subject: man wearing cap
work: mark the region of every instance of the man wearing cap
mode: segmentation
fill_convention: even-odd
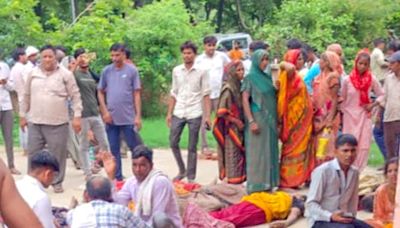
[[[388,58],[389,66],[391,73],[387,75],[384,85],[384,89],[385,93],[383,98],[383,102],[381,103],[385,110],[383,122],[384,122],[384,135],[385,145],[387,152],[387,159],[391,159],[393,157],[398,156],[399,147],[400,125],[400,101],[399,103],[400,95],[400,51],[398,51]]]

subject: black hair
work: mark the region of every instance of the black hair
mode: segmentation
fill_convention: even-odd
[[[189,40],[189,41],[184,42],[180,47],[181,52],[182,52],[186,49],[190,49],[195,53],[193,54],[197,54],[197,47],[193,42]]]
[[[298,49],[302,48],[303,43],[298,39],[297,38],[293,38],[289,40],[288,40],[286,45],[287,47],[287,49]]]
[[[53,169],[54,171],[59,172],[59,164],[56,158],[53,154],[48,151],[41,151],[36,153],[31,157],[30,162],[30,169],[33,170],[40,168],[49,167]]]
[[[363,58],[367,59],[370,63],[370,55],[368,53],[364,52],[363,52],[358,55],[358,59]]]
[[[20,56],[25,55],[26,55],[25,48],[21,47],[17,47],[13,52],[12,55],[12,59],[13,57],[14,61],[19,61]]]
[[[398,40],[393,40],[389,42],[388,45],[388,49],[393,51],[394,52],[399,51],[400,49],[400,41]]]
[[[117,51],[124,52],[124,54],[126,50],[126,46],[124,44],[120,43],[115,43],[110,47],[110,51]]]
[[[306,43],[303,43],[303,49],[307,52],[312,52],[316,53],[317,51],[317,49],[313,47]]]
[[[351,134],[342,134],[338,136],[335,143],[335,148],[337,149],[342,146],[346,144],[348,144],[352,146],[358,146],[358,142],[356,138]]]
[[[109,179],[106,178],[101,176],[92,176],[86,183],[86,191],[91,199],[94,200],[98,199],[106,201],[111,201],[112,189],[112,185]]]
[[[139,145],[135,147],[132,153],[132,159],[136,159],[141,157],[145,157],[152,165],[153,163],[153,151],[149,148],[144,145]]]
[[[398,164],[399,159],[397,158],[399,157],[394,157],[390,159],[385,162],[384,169],[384,175],[387,175],[388,171],[389,165],[394,164]]]
[[[254,52],[255,51],[261,49],[266,50],[269,46],[268,44],[263,41],[254,41],[250,43],[249,48],[250,50]]]
[[[74,53],[74,58],[76,59],[81,55],[87,52],[86,51],[84,48],[79,48],[75,50]]]
[[[374,47],[376,47],[381,44],[386,42],[385,41],[385,40],[381,38],[378,38],[374,40],[373,43]]]
[[[206,36],[205,38],[204,36],[203,43],[203,44],[207,44],[211,43],[212,44],[216,44],[217,42],[217,38],[214,36]]]
[[[300,54],[301,54],[305,63],[309,60],[308,59],[307,51],[303,48],[300,49]]]
[[[127,59],[130,59],[131,57],[131,50],[127,48],[125,50],[125,55]]]
[[[56,48],[54,49],[62,51],[63,53],[67,55],[67,51],[68,52],[66,47],[65,47],[61,45],[58,45],[54,47]]]
[[[40,52],[42,52],[46,50],[50,50],[53,51],[54,54],[56,54],[56,49],[53,45],[49,44],[47,44],[45,45],[40,48]]]

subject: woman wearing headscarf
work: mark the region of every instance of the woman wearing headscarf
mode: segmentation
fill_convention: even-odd
[[[373,102],[370,100],[369,95],[372,91],[377,97],[383,95],[383,91],[377,79],[371,74],[370,67],[370,55],[365,51],[360,51],[356,58],[354,67],[349,76],[344,79],[342,84],[341,95],[343,101],[341,105],[341,110],[343,114],[343,133],[348,133],[353,135],[357,138],[358,146],[357,158],[353,164],[361,171],[367,166],[369,152],[372,136],[372,128],[371,111],[378,103],[377,101]]]
[[[339,56],[335,52],[327,51],[321,55],[320,62],[320,66],[321,72],[314,81],[313,86],[314,125],[315,143],[317,147],[317,163],[320,164],[325,161],[330,160],[334,157],[334,145],[340,123],[340,117],[338,113],[339,94],[340,84],[340,76],[343,72],[343,70]]]
[[[314,153],[312,139],[312,131],[313,109],[312,102],[307,90],[306,86],[298,72],[303,68],[305,56],[300,49],[289,50],[285,55],[284,61],[281,65],[281,69],[278,80],[279,89],[278,96],[278,104],[277,109],[280,128],[280,139],[282,143],[280,169],[280,187],[289,188],[294,188],[298,187],[308,180],[314,167]]]
[[[243,140],[244,119],[243,115],[241,94],[240,91],[241,81],[244,75],[244,67],[241,61],[233,61],[226,66],[224,74],[224,82],[221,91],[216,117],[214,121],[214,126],[213,133],[218,143],[219,178],[222,180],[226,178],[227,182],[231,184],[240,184],[246,180],[245,167],[245,152]]]
[[[262,191],[271,190],[279,185],[279,159],[277,123],[276,96],[276,90],[273,84],[271,75],[264,72],[269,62],[268,57],[268,53],[264,50],[257,50],[252,56],[252,65],[249,74],[244,80],[242,86],[242,95],[243,107],[246,119],[245,126],[246,171],[247,175],[247,192],[250,193]]]

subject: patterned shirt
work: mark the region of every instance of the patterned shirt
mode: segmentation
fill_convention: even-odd
[[[67,219],[69,224],[71,228],[78,227],[114,228],[125,227],[145,228],[150,227],[139,218],[133,215],[131,211],[126,207],[118,204],[112,203],[107,202],[102,200],[94,200],[89,203],[84,204],[79,206],[73,210],[68,213]]]

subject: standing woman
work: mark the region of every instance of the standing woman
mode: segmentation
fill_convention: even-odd
[[[284,61],[281,65],[281,69],[278,80],[279,87],[278,98],[278,118],[280,125],[280,138],[282,143],[280,169],[280,187],[287,188],[294,188],[298,187],[308,180],[314,167],[314,153],[312,139],[313,108],[311,99],[308,94],[307,89],[299,73],[304,65],[306,55],[299,49],[294,49],[287,52],[285,56]]]
[[[245,151],[243,141],[244,118],[242,108],[242,101],[240,91],[241,81],[244,76],[244,67],[241,61],[233,61],[226,66],[223,80],[225,81],[222,87],[214,125],[213,133],[218,143],[219,178],[222,180],[226,178],[228,183],[233,184],[240,184],[246,180],[245,167]]]
[[[314,81],[313,88],[314,124],[315,143],[318,149],[317,154],[317,166],[325,161],[330,160],[334,157],[335,143],[335,138],[336,138],[340,123],[340,117],[338,113],[339,94],[340,84],[340,76],[343,72],[343,70],[339,56],[335,52],[327,51],[321,55],[320,64],[321,72]],[[326,147],[322,147],[322,154],[319,153],[322,145],[322,139],[327,139]]]
[[[269,62],[268,57],[268,53],[264,50],[257,50],[252,57],[252,65],[249,74],[244,80],[242,86],[242,91],[243,107],[246,119],[245,128],[246,169],[247,177],[247,192],[250,193],[268,190],[272,190],[279,185],[279,159],[277,123],[276,96],[276,90],[273,84],[271,75],[264,72]]]
[[[367,52],[361,51],[357,56],[355,60],[355,65],[349,76],[344,79],[342,84],[341,95],[343,99],[343,103],[341,105],[341,110],[343,114],[343,133],[353,134],[357,138],[358,144],[358,148],[357,157],[353,165],[357,167],[361,172],[367,165],[372,136],[372,128],[371,111],[378,103],[377,101],[372,102],[369,97],[370,92],[372,92],[378,97],[384,94],[377,79],[372,76],[370,69],[370,56]]]

